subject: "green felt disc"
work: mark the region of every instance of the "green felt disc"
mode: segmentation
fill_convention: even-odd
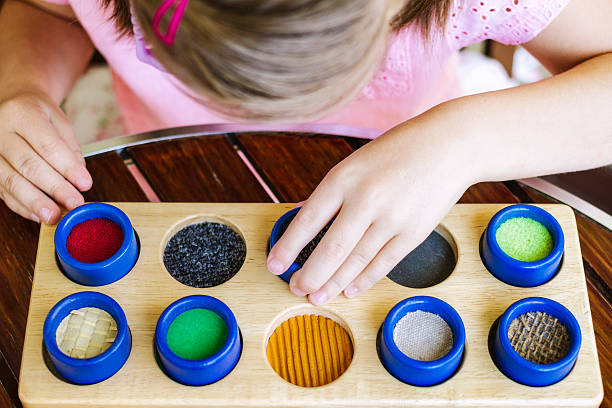
[[[210,310],[201,308],[195,308],[184,312],[177,317],[170,325],[167,334],[167,343],[170,349],[177,355],[185,359],[194,360],[202,360],[216,353],[223,345],[227,338],[227,327],[223,319],[216,313]]]
[[[553,240],[551,235],[547,228],[539,222],[527,217],[515,217],[507,220],[500,225],[496,232],[496,241],[504,253],[513,258],[521,261],[530,262],[537,261],[546,257],[551,253],[553,246]]]

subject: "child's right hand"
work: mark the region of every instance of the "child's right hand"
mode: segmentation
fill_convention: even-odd
[[[0,197],[8,207],[22,216],[31,220],[51,224],[57,222],[60,216],[59,204],[70,210],[84,203],[84,199],[79,191],[87,191],[92,186],[92,178],[87,170],[72,126],[60,108],[45,94],[38,92],[20,92],[10,96],[0,95]]]

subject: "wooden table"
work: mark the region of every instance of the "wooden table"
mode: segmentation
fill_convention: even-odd
[[[366,142],[360,138],[317,134],[278,132],[239,132],[240,128],[210,126],[169,130],[120,139],[116,145],[97,145],[85,150],[88,168],[94,178],[94,187],[84,195],[87,201],[144,201],[155,200],[175,202],[270,202],[276,199],[282,202],[295,202],[305,200],[330,168]],[[39,225],[16,216],[4,204],[0,204],[0,407],[20,406],[17,393],[19,371],[38,237]],[[612,232],[577,212],[576,215],[605,392],[603,406],[612,408],[612,277]],[[467,190],[459,202],[465,203],[543,203],[556,202],[547,196],[516,181],[478,184]],[[329,128],[327,133],[362,135],[366,133],[349,129]]]

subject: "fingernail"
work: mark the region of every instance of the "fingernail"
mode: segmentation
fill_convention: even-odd
[[[83,190],[89,188],[91,181],[91,179],[89,175],[85,173],[83,173],[77,177],[76,182],[75,182],[77,187],[81,190]]]
[[[45,223],[49,223],[50,221],[51,215],[51,211],[47,208],[42,208],[40,212],[40,219],[42,219]]]
[[[278,261],[273,258],[269,260],[268,261],[267,265],[270,272],[276,275],[280,275],[284,272],[284,268],[282,264]]]
[[[345,289],[345,296],[349,298],[355,297],[356,296],[358,292],[358,288],[355,286],[351,285]]]
[[[290,284],[290,289],[296,296],[300,296],[301,297],[306,295],[305,293],[300,290],[300,289],[295,286]]]
[[[324,292],[315,292],[309,296],[310,302],[316,305],[321,305],[325,304],[328,300],[329,299],[328,295]]]
[[[29,215],[29,219],[35,222],[40,223],[40,219],[39,218],[36,214],[32,213]]]

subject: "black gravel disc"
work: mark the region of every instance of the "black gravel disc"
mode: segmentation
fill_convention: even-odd
[[[175,234],[168,242],[164,251],[164,264],[170,275],[180,282],[191,287],[203,288],[216,286],[229,280],[239,271],[245,259],[246,253],[246,246],[241,236],[228,226],[223,224],[211,222],[203,222],[186,226]]]
[[[423,243],[416,248],[394,267],[394,269],[387,275],[391,280],[400,285],[412,288],[424,288],[436,285],[446,279],[455,268],[456,262],[454,253],[449,243],[438,233],[433,231]]]

